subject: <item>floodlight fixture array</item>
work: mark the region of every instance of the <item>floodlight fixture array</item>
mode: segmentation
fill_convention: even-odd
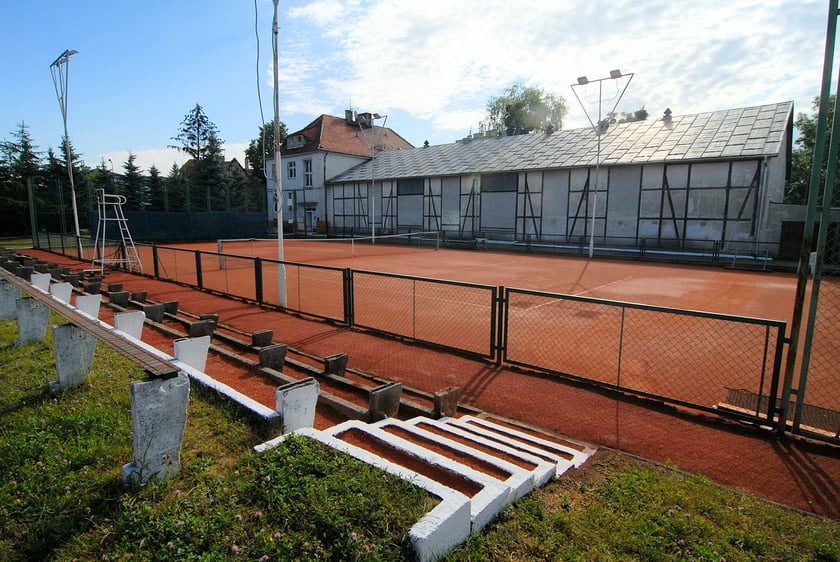
[[[608,77],[590,80],[585,76],[577,77],[577,83],[571,85],[572,90],[596,135],[596,163],[594,189],[589,190],[589,201],[591,216],[590,241],[589,248],[589,258],[593,257],[594,251],[594,241],[597,197],[599,176],[601,144],[601,136],[606,133],[609,124],[602,118],[603,88],[603,83],[608,80],[616,80],[627,77],[627,81],[618,95],[611,98],[616,100],[612,108],[606,115],[613,113],[628,87],[635,73],[623,74],[618,68],[610,71]],[[577,92],[576,87],[585,87],[591,83],[598,83],[598,111],[597,120],[593,122],[586,107]]]

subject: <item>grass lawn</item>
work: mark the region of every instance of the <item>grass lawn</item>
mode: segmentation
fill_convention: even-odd
[[[192,386],[181,471],[175,479],[136,490],[123,488],[119,469],[132,459],[128,382],[142,377],[142,370],[98,343],[93,369],[85,386],[52,397],[46,387],[56,376],[49,331],[46,344],[14,345],[18,327],[12,319],[0,321],[0,560],[411,560],[407,531],[436,501],[420,489],[310,441],[297,437],[266,454],[253,453],[252,447],[269,437],[234,408]],[[840,560],[840,522],[811,517],[716,485],[706,479],[610,452],[601,452],[587,466],[532,494],[507,509],[497,521],[445,559],[460,560]]]

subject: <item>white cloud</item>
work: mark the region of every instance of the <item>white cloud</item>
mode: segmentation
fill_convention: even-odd
[[[99,166],[103,161],[107,169],[112,169],[117,173],[124,173],[123,167],[128,158],[130,152],[135,155],[135,165],[139,167],[142,174],[147,175],[153,164],[163,176],[167,176],[175,163],[179,167],[190,158],[187,154],[172,148],[149,148],[135,151],[116,151],[98,155],[96,162],[88,163],[91,167]],[[223,147],[225,159],[229,161],[235,157],[244,168],[245,162],[245,153],[248,143],[225,143]]]
[[[402,110],[441,129],[460,127],[464,134],[483,117],[486,101],[517,80],[565,96],[571,108],[567,126],[583,126],[587,123],[569,87],[578,76],[603,77],[614,67],[636,75],[619,110],[632,111],[644,105],[655,118],[667,107],[681,114],[793,99],[803,112],[818,88],[821,71],[825,10],[821,0],[712,0],[690,3],[661,0],[593,0],[589,2],[534,1],[523,4],[500,0],[428,0],[422,3],[387,0],[370,2],[321,0],[290,10],[291,25],[299,27],[287,44],[291,57],[281,77],[285,108],[296,111],[339,112],[351,97],[357,107],[382,111]]]

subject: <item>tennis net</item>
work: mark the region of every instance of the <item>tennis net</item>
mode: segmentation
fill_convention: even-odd
[[[430,251],[437,251],[440,246],[439,231],[419,231],[408,233],[358,237],[320,238],[287,238],[283,240],[284,260],[307,263],[365,256],[389,255],[421,250]],[[217,239],[218,254],[276,259],[278,252],[278,238],[241,238],[239,239]]]

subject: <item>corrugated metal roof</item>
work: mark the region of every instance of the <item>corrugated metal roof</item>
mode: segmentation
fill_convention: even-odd
[[[778,155],[783,149],[782,145],[792,114],[792,101],[775,104],[672,117],[670,123],[659,119],[611,125],[607,132],[601,136],[601,164],[620,165],[672,161],[676,160],[729,159]],[[470,140],[449,144],[380,153],[375,160],[375,177],[382,178],[427,177],[595,166],[597,138],[591,128],[522,135]],[[333,178],[330,183],[370,180],[372,164],[369,160]]]

